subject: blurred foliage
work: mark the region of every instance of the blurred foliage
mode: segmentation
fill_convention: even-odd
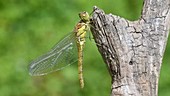
[[[55,72],[45,76],[37,77],[32,77],[28,75],[28,66],[30,61],[34,59],[38,56],[46,52],[58,41],[68,33],[72,31],[76,23],[79,19],[77,14],[82,11],[92,12],[92,7],[95,5],[103,9],[107,13],[112,13],[131,20],[137,20],[140,16],[142,5],[142,0],[104,0],[106,1],[92,0],[89,1],[85,0],[0,0],[0,65],[1,63],[0,72],[0,96],[109,96],[110,92],[110,87],[111,81],[106,66],[103,61],[95,46],[94,42],[87,41],[84,54],[84,67],[85,87],[82,91],[79,86],[77,67],[76,63],[68,67],[63,70]],[[170,66],[168,61],[170,54],[170,43],[168,43],[165,53],[161,73],[159,87],[159,96],[169,96],[170,92],[170,80],[169,70]]]

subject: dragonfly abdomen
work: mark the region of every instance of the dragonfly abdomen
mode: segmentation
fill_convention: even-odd
[[[84,86],[83,72],[83,65],[82,67],[83,63],[83,45],[78,45],[78,73],[79,77],[80,87],[83,88]]]

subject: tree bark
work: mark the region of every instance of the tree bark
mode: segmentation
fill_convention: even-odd
[[[92,17],[92,25],[91,30],[93,35],[99,51],[103,58],[107,66],[109,72],[112,79],[111,92],[111,96],[158,96],[158,83],[160,70],[163,56],[169,32],[170,26],[170,0],[144,0],[143,10],[140,19],[136,21],[129,21],[126,19],[110,14],[105,14],[103,11],[96,7],[94,7],[94,11]]]

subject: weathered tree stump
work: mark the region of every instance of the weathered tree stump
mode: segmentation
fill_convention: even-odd
[[[92,18],[92,26],[91,30],[93,35],[99,51],[103,58],[106,64],[112,79],[111,94],[113,96],[158,96],[158,83],[161,65],[164,52],[166,45],[167,40],[170,27],[170,0],[144,0],[144,4],[140,20],[134,21],[129,21],[126,19],[110,14],[105,14],[103,11],[96,7],[95,6]]]

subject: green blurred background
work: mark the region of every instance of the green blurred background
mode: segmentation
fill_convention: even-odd
[[[39,77],[32,77],[28,75],[28,68],[29,62],[39,56],[48,51],[55,43],[61,39],[67,34],[73,30],[74,26],[79,19],[77,14],[82,11],[86,11],[91,12],[94,5],[98,6],[98,7],[103,9],[107,13],[112,13],[131,20],[137,20],[140,16],[142,5],[142,0],[103,0],[105,1],[97,0],[0,0],[0,66],[0,96],[109,96],[110,92],[110,88],[111,80],[109,74],[105,65],[95,45],[95,43],[88,40],[87,41],[84,54],[84,69],[85,87],[82,91],[79,85],[77,67],[77,63],[74,64],[60,71],[52,73],[48,75]],[[168,60],[170,56],[170,41],[169,39],[167,46],[164,57],[161,73],[159,85],[159,96],[170,96],[170,66]]]

